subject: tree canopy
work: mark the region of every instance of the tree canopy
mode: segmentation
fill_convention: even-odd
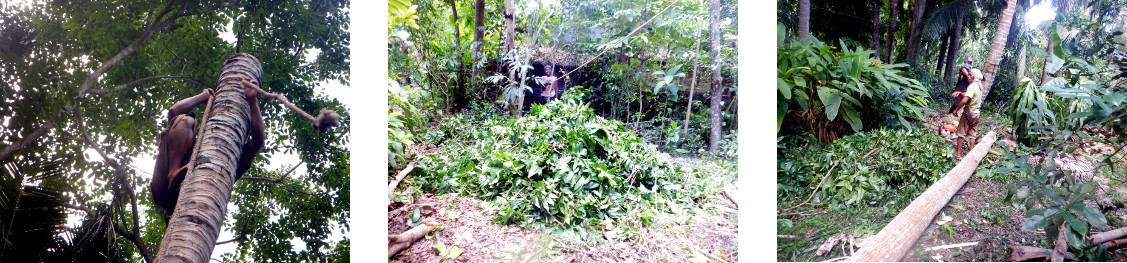
[[[264,70],[261,87],[268,92],[282,94],[308,113],[326,107],[342,114],[342,126],[324,133],[270,99],[260,104],[266,125],[267,143],[248,174],[236,184],[224,229],[240,237],[234,243],[219,246],[239,246],[238,252],[222,256],[227,261],[338,261],[349,256],[349,150],[344,146],[349,136],[349,110],[332,95],[316,92],[321,87],[334,83],[349,85],[349,1],[138,1],[104,2],[87,1],[33,1],[0,3],[0,112],[3,128],[0,139],[7,142],[0,151],[0,162],[9,167],[15,187],[3,187],[3,195],[48,196],[66,217],[84,219],[76,226],[54,221],[41,235],[51,241],[35,246],[21,242],[3,242],[4,251],[22,251],[0,254],[0,262],[19,254],[47,260],[73,246],[103,253],[111,261],[138,262],[156,253],[165,224],[152,204],[147,186],[152,168],[144,158],[155,155],[159,131],[167,125],[164,114],[174,102],[215,86],[223,58],[239,51],[259,58]],[[40,219],[20,214],[35,203],[5,199],[0,207],[6,223]],[[271,164],[285,159],[281,156],[297,156],[295,163]],[[100,246],[84,240],[101,240],[111,246]],[[18,233],[15,229],[1,237],[9,239]],[[299,166],[305,167],[304,173],[291,171]],[[333,232],[345,234],[330,238]]]

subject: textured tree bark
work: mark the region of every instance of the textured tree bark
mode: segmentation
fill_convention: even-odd
[[[914,64],[918,59],[918,50],[920,42],[920,31],[922,26],[921,23],[923,22],[922,18],[926,10],[926,0],[914,0],[913,11],[913,19],[910,28],[910,34],[907,52],[907,59]]]
[[[799,0],[799,7],[798,14],[799,12],[798,38],[799,40],[804,39],[808,36],[809,32],[810,6],[810,0]]]
[[[934,218],[957,192],[970,178],[995,141],[995,132],[991,131],[950,171],[931,186],[903,210],[877,234],[868,239],[850,260],[856,262],[889,261],[899,261],[912,248]]]
[[[1004,8],[997,21],[997,25],[993,39],[991,43],[983,73],[985,81],[983,89],[983,98],[988,97],[991,90],[994,79],[998,70],[998,65],[1001,61],[1004,49],[1009,35],[1017,0],[1006,0]]]
[[[218,87],[202,123],[202,131],[197,137],[197,146],[189,163],[189,171],[184,181],[176,207],[169,221],[167,229],[156,258],[156,262],[196,262],[200,263],[208,261],[221,230],[226,208],[232,193],[238,159],[247,141],[249,129],[249,107],[258,105],[249,105],[243,95],[243,89],[239,82],[243,78],[261,79],[262,68],[257,58],[245,53],[238,53],[227,58],[220,72]]]
[[[1016,79],[1020,79],[1025,76],[1026,71],[1026,67],[1027,57],[1026,53],[1027,51],[1027,47],[1025,44],[1021,44],[1021,47],[1019,51],[1018,58],[1018,62],[1017,75]]]
[[[890,3],[890,16],[888,29],[887,34],[887,40],[885,46],[886,50],[885,58],[886,56],[888,64],[893,62],[893,54],[895,42],[895,35],[898,29],[897,24],[898,12],[900,8],[900,0],[892,0]]]
[[[944,76],[944,80],[949,81],[954,81],[953,74],[956,63],[958,59],[957,54],[959,53],[961,36],[961,32],[963,28],[965,13],[959,13],[957,16],[955,29],[951,37],[949,44]]]
[[[515,46],[515,35],[514,13],[513,0],[505,0],[505,8],[504,15],[506,22],[506,27],[505,42],[506,52],[510,52]]]
[[[710,27],[711,55],[712,61],[711,70],[712,78],[710,90],[710,120],[711,124],[710,139],[710,152],[715,153],[719,151],[719,143],[721,139],[721,119],[720,108],[721,100],[723,95],[722,91],[720,69],[720,59],[719,55],[720,47],[719,17],[721,8],[719,0],[710,0],[711,9],[710,18]]]

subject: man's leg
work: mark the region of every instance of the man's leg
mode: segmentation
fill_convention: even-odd
[[[961,159],[962,155],[962,149],[963,139],[962,137],[958,137],[956,140],[955,149],[955,156],[957,159]]]

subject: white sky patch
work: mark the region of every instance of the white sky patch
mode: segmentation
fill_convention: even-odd
[[[1056,13],[1052,8],[1050,2],[1046,1],[1031,8],[1026,14],[1026,23],[1029,28],[1034,28],[1041,24],[1041,23],[1055,19]]]

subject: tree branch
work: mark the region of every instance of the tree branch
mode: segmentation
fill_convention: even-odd
[[[0,149],[0,160],[6,159],[18,151],[29,145],[32,142],[38,141],[40,137],[41,137],[54,127],[56,120],[63,114],[62,110],[42,125],[33,130],[33,131],[22,138],[13,142],[8,146]]]
[[[294,171],[304,163],[303,159],[297,164],[293,166],[293,167],[280,177],[276,179],[274,179],[263,177],[241,177],[240,180],[262,181],[266,182],[275,183],[275,184],[280,183],[286,178]]]
[[[100,95],[118,91],[127,88],[134,86],[142,82],[150,80],[159,79],[180,79],[191,78],[188,76],[152,76],[136,80],[126,84],[111,88],[105,89],[96,89],[90,90],[86,93]]]
[[[244,233],[230,240],[218,242],[217,241],[216,245],[220,245],[238,241],[243,239],[248,235]]]

